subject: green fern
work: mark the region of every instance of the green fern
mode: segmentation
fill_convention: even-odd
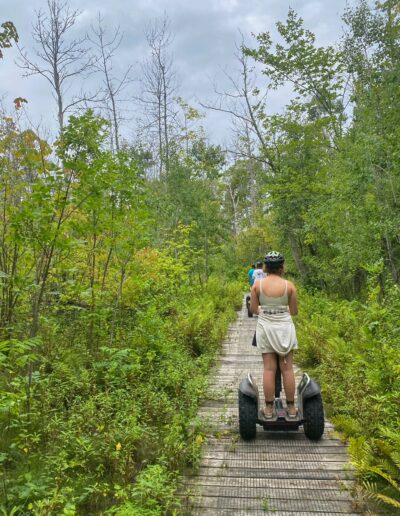
[[[393,496],[389,496],[377,491],[377,485],[364,480],[363,484],[367,491],[367,495],[373,499],[377,501],[381,501],[393,507],[400,508],[400,484],[390,475],[377,466],[368,466],[368,471],[376,475],[382,479],[387,483],[385,489],[387,489],[388,485],[392,487],[394,492]]]
[[[382,503],[393,508],[400,509],[400,483],[398,479],[400,478],[400,437],[392,431],[385,428],[381,428],[381,436],[387,439],[374,439],[368,444],[364,438],[351,439],[350,450],[352,462],[355,466],[360,477],[367,497],[379,503]]]

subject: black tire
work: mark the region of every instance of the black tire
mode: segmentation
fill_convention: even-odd
[[[312,440],[319,440],[324,432],[324,412],[322,400],[321,395],[318,395],[304,401],[303,416],[304,414],[304,423],[303,423],[305,435]]]
[[[246,296],[246,305],[248,316],[249,318],[253,317],[253,315],[251,311],[250,310],[250,296]]]
[[[239,432],[241,437],[245,440],[250,440],[255,438],[256,434],[256,426],[258,417],[257,408],[257,400],[248,396],[239,391]]]

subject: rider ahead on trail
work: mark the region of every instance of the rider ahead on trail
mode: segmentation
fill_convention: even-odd
[[[264,262],[267,275],[264,279],[256,280],[252,288],[250,308],[251,312],[258,315],[258,320],[256,332],[257,347],[262,354],[264,367],[263,383],[266,406],[263,412],[266,418],[272,418],[275,386],[275,376],[278,359],[282,374],[288,409],[288,417],[296,417],[296,410],[294,406],[295,382],[293,367],[293,350],[298,348],[295,328],[291,316],[297,314],[297,296],[296,289],[292,283],[282,278],[284,270],[284,257],[275,250],[265,255]]]
[[[252,286],[256,280],[258,280],[263,279],[266,275],[264,271],[263,270],[263,264],[262,262],[258,262],[256,268],[253,272],[252,277]]]
[[[252,278],[255,268],[255,264],[252,264],[248,272],[248,279],[250,287],[252,287],[254,282],[253,278]]]

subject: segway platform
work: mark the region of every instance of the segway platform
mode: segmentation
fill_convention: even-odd
[[[324,413],[320,387],[315,381],[311,379],[305,372],[297,388],[297,417],[293,418],[288,416],[287,411],[280,396],[280,371],[278,371],[279,377],[276,381],[276,388],[274,405],[272,418],[265,418],[259,406],[259,395],[258,388],[250,372],[241,382],[239,388],[239,431],[242,438],[247,440],[255,438],[257,424],[263,426],[264,430],[273,431],[293,431],[298,430],[300,426],[303,426],[305,434],[308,438],[315,440],[320,439],[324,431]]]
[[[274,400],[273,417],[271,418],[265,418],[261,409],[258,413],[258,424],[262,425],[265,430],[298,430],[298,429],[302,422],[297,413],[297,417],[289,417],[287,413],[287,409],[284,407],[282,399],[278,398]]]

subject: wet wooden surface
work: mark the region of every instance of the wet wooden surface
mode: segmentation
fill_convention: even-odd
[[[183,515],[249,515],[253,516],[270,513],[278,516],[323,514],[328,515],[351,514],[363,514],[362,510],[352,497],[354,482],[345,445],[333,433],[333,428],[329,421],[325,421],[325,433],[319,442],[307,440],[301,427],[296,432],[266,432],[258,425],[256,439],[249,442],[241,440],[238,430],[237,392],[240,381],[248,372],[252,373],[262,393],[262,358],[251,344],[257,321],[256,317],[248,318],[245,303],[238,315],[237,320],[232,324],[222,345],[220,357],[210,381],[208,398],[201,407],[199,414],[204,421],[207,437],[200,466],[197,471],[188,474],[184,489]],[[300,371],[296,368],[297,384],[300,378]]]

